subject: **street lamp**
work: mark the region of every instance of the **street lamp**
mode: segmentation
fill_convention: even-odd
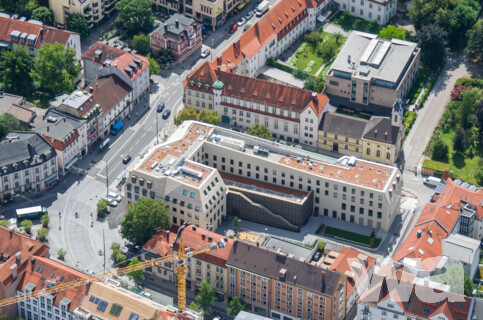
[[[210,60],[213,61],[212,57],[214,49],[214,38],[212,38],[212,43],[210,56]]]
[[[158,113],[156,113],[156,145],[160,144],[159,143],[159,137],[158,139],[159,135],[158,122]]]
[[[108,161],[106,161],[106,188],[107,192],[106,193],[106,198],[109,193],[109,185],[108,170]]]

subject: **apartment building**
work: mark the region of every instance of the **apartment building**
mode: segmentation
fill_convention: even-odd
[[[165,320],[201,320],[202,317],[200,313],[190,310],[184,310],[182,311],[171,305],[163,305],[157,302],[124,289],[118,281],[111,279],[106,279],[105,281],[99,282],[94,282],[90,284],[88,292],[79,307],[74,310],[72,319],[80,320],[101,319],[110,320],[125,319],[133,320],[142,319]]]
[[[326,112],[320,122],[318,136],[318,148],[381,163],[392,164],[396,161],[401,149],[403,133],[404,128],[402,124],[402,108],[393,108],[390,118],[384,117],[372,116],[368,119],[336,112]]]
[[[132,88],[116,75],[114,74],[105,77],[99,78],[87,88],[87,91],[78,90],[74,92],[57,107],[57,110],[67,113],[85,121],[86,128],[87,144],[89,148],[100,139],[105,138],[109,133],[110,127],[119,120],[128,116],[133,107],[133,92]]]
[[[409,91],[419,71],[420,51],[416,43],[394,39],[390,40],[378,39],[376,35],[355,31],[350,34],[327,74],[325,93],[329,95],[332,104],[336,106],[348,107],[352,109],[360,109],[372,113],[389,114],[398,98],[404,98]]]
[[[0,197],[4,200],[8,200],[18,194],[33,192],[39,193],[44,191],[58,181],[58,168],[56,151],[49,142],[38,133],[28,132],[13,132],[7,136],[5,140],[0,143]]]
[[[146,57],[138,54],[128,52],[108,45],[101,42],[97,42],[87,50],[82,56],[84,64],[84,73],[86,81],[91,84],[97,79],[109,76],[114,75],[121,79],[128,86],[132,88],[132,103],[137,104],[149,91],[149,62]]]
[[[71,320],[75,319],[73,312],[80,304],[87,292],[87,285],[83,285],[76,287],[71,287],[54,294],[44,294],[40,296],[32,298],[26,301],[18,303],[18,314],[22,319],[55,320]],[[16,295],[26,294],[70,282],[87,276],[87,275],[62,264],[49,259],[48,257],[37,257],[28,260],[26,269],[17,288]]]
[[[367,21],[377,21],[378,25],[383,25],[387,24],[392,17],[396,15],[397,4],[397,0],[381,0],[383,1],[375,0],[335,0],[339,5],[339,9],[344,10],[348,10],[351,15],[358,18],[361,18]]]
[[[168,231],[161,230],[150,239],[143,247],[144,251],[143,260],[147,261],[172,254],[177,255],[181,239],[185,247],[191,250],[197,250],[215,243],[222,241],[226,244],[224,248],[218,248],[215,253],[210,251],[192,256],[187,258],[187,262],[188,271],[186,281],[187,289],[198,290],[202,281],[206,281],[210,284],[218,298],[227,301],[228,293],[228,275],[226,262],[234,241],[215,233],[192,225],[179,228],[175,225]],[[177,276],[175,272],[178,265],[176,260],[162,263],[155,267],[146,270],[147,275],[157,281],[169,281],[175,283],[177,282]]]
[[[199,123],[188,126],[184,123],[170,138],[167,142],[151,150],[135,168],[129,172],[125,193],[128,209],[141,197],[147,197],[164,200],[169,206],[168,213],[172,218],[172,223],[178,225],[188,222],[196,226],[211,230],[216,229],[226,215],[226,186],[218,171],[204,164],[205,154],[204,139],[210,134],[212,127],[208,125]]]
[[[80,14],[85,18],[91,28],[100,23],[105,18],[109,17],[115,8],[115,5],[118,0],[48,0],[49,7],[52,11],[54,16],[54,22],[59,25],[65,26],[67,17],[71,14]]]
[[[392,223],[399,209],[402,178],[397,168],[349,157],[343,157],[337,161],[319,154],[226,129],[191,121],[183,123],[167,142],[155,148],[129,173],[126,194],[129,206],[141,196],[164,200],[170,205],[169,214],[173,216],[173,223],[179,225],[186,221],[210,230],[206,225],[216,227],[226,213],[226,195],[231,189],[223,180],[236,182],[234,192],[240,189],[248,190],[247,195],[259,182],[267,198],[238,197],[239,203],[235,208],[230,203],[231,208],[243,214],[246,210],[238,209],[247,202],[251,208],[264,207],[260,214],[264,218],[271,217],[263,223],[277,220],[300,226],[304,224],[312,212],[387,231]],[[310,213],[301,208],[299,216],[293,216],[291,210],[271,210],[263,204],[264,198],[274,202],[284,200],[277,195],[289,193],[291,189],[300,193],[294,194],[301,199],[310,199]],[[299,206],[306,205],[306,200],[300,200]]]
[[[273,319],[282,319],[293,320],[302,318],[314,320],[321,319],[342,319],[346,312],[345,306],[346,276],[330,270],[325,270],[312,264],[307,263],[279,251],[250,242],[237,240],[234,244],[227,261],[227,265],[229,269],[229,287],[231,297],[236,296],[244,300],[248,310],[263,316],[268,316]]]
[[[151,51],[156,53],[163,49],[169,49],[173,54],[176,60],[180,62],[184,60],[198,49],[201,48],[202,42],[202,29],[201,25],[191,18],[176,13],[169,18],[166,22],[160,24],[154,31],[150,33]]]
[[[31,20],[21,20],[12,18],[6,14],[0,13],[0,41],[2,41],[2,48],[6,48],[10,50],[15,50],[23,47],[32,57],[37,57],[39,49],[46,43],[50,44],[59,43],[65,46],[74,49],[76,53],[76,59],[80,61],[81,55],[81,46],[80,35],[77,33],[45,25],[39,21]]]
[[[18,119],[23,126],[28,127],[34,127],[43,120],[41,119],[45,114],[45,109],[37,108],[36,105],[28,101],[23,97],[1,91],[0,94],[0,115],[9,114]],[[7,90],[9,88],[3,88]]]
[[[210,63],[206,62],[185,79],[184,100],[186,107],[194,107],[198,109],[216,110],[222,116],[221,121],[244,129],[258,123],[267,126],[275,139],[280,139],[292,142],[316,146],[318,127],[329,101],[326,95],[290,86],[221,71],[216,71]]]

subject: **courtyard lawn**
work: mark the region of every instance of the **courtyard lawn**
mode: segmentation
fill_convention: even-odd
[[[370,241],[372,237],[359,234],[327,226],[326,225],[325,229],[321,226],[317,231],[317,233],[326,236],[345,240],[363,245],[371,247]],[[378,247],[381,241],[381,238],[375,238],[373,248]]]

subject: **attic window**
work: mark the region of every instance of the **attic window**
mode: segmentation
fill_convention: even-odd
[[[210,88],[210,84],[205,84],[206,91],[207,90],[211,89]]]
[[[273,29],[276,29],[276,27],[272,22],[272,25]]]
[[[201,88],[202,86],[202,82],[198,82],[197,86],[199,87],[197,88]]]
[[[195,82],[194,80],[190,80],[189,84],[190,82],[190,86],[194,86]]]

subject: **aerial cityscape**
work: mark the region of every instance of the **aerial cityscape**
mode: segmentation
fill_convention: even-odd
[[[0,320],[391,320],[483,320],[483,0],[0,0]]]

